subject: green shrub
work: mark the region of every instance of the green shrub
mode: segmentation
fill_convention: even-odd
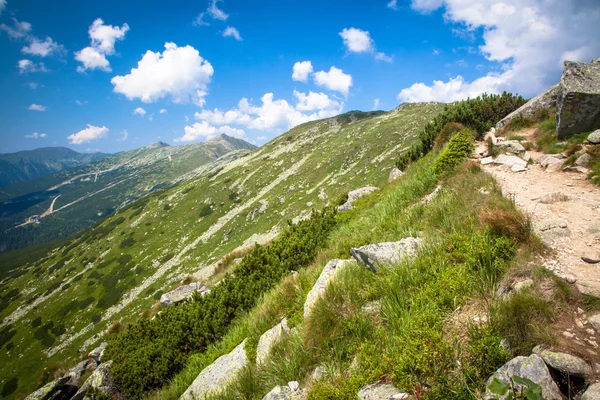
[[[209,204],[205,204],[200,211],[199,215],[200,217],[204,217],[209,215],[213,213],[213,211],[210,205]]]
[[[0,394],[3,397],[7,397],[16,391],[18,387],[18,382],[19,380],[17,376],[15,376],[6,381]]]
[[[464,130],[457,133],[451,138],[449,143],[446,148],[442,151],[433,164],[433,170],[437,175],[448,171],[470,156],[474,149],[473,138],[470,132],[466,130]]]
[[[34,328],[35,328],[41,325],[42,318],[39,316],[32,320],[31,326]]]

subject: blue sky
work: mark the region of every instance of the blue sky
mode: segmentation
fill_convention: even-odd
[[[564,58],[585,62],[600,56],[600,8],[596,0],[469,0],[281,1],[106,1],[100,2],[64,1],[0,0],[0,89],[1,153],[46,146],[66,146],[79,151],[114,152],[136,148],[160,140],[176,145],[205,139],[224,132],[260,145],[299,123],[351,110],[392,109],[403,101],[453,101],[482,93],[509,90],[531,97],[559,80]]]

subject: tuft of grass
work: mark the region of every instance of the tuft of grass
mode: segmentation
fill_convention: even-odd
[[[490,208],[481,210],[479,217],[482,224],[495,234],[511,238],[520,243],[525,243],[530,241],[532,234],[532,224],[530,219],[516,208],[507,209],[495,208]]]

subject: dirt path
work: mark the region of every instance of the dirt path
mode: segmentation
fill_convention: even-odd
[[[55,197],[51,203],[50,207],[44,213],[40,215],[40,218],[42,218],[48,215],[53,213],[53,211],[54,205],[56,201],[60,196],[60,193],[59,195]]]
[[[583,261],[582,257],[600,259],[600,187],[587,180],[584,174],[573,172],[548,172],[539,164],[545,157],[543,153],[530,152],[535,163],[522,172],[512,172],[507,166],[490,164],[483,166],[484,170],[495,176],[500,185],[505,196],[513,198],[517,205],[531,217],[537,232],[545,243],[556,252],[544,260],[544,265],[571,283],[575,283],[580,291],[600,298],[600,263],[594,264]],[[551,225],[560,225],[564,227],[548,231],[541,231],[543,225],[547,225],[551,221]]]

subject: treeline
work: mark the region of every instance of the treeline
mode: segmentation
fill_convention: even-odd
[[[289,226],[281,236],[266,246],[257,246],[243,260],[231,275],[227,276],[205,297],[195,296],[193,300],[177,306],[166,308],[152,320],[141,318],[126,329],[109,337],[105,358],[113,360],[112,373],[115,381],[125,398],[139,398],[146,392],[161,387],[182,369],[190,354],[205,351],[208,346],[221,338],[237,316],[255,306],[260,296],[277,283],[285,274],[308,266],[326,243],[329,233],[336,223],[335,210],[327,208],[321,212],[314,212],[312,218]]]
[[[420,141],[405,152],[401,154],[396,162],[396,166],[400,169],[403,170],[411,163],[430,151],[433,147],[435,138],[447,123],[460,123],[474,130],[478,138],[493,127],[496,123],[509,114],[527,102],[520,96],[505,92],[500,95],[483,94],[473,99],[469,99],[447,105],[442,113],[435,117],[433,121],[427,124],[419,136]]]

